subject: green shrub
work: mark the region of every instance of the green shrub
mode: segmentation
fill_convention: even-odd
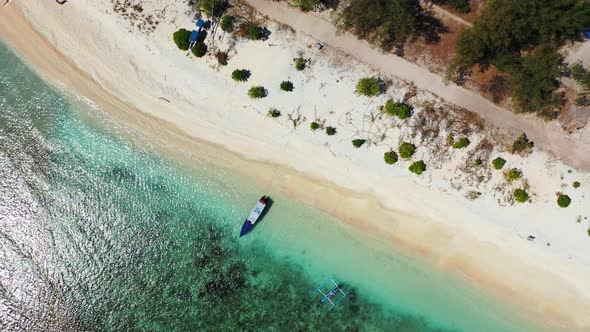
[[[438,40],[443,24],[426,9],[421,6],[418,0],[356,0],[352,1],[339,1],[339,25],[353,33],[358,37],[372,42],[386,51],[390,51],[394,48],[402,48],[406,40],[413,40],[423,36],[427,43],[433,43]]]
[[[292,4],[300,9],[300,10],[305,11],[309,11],[314,10],[316,6],[320,4],[321,0],[294,0],[296,1],[292,1]]]
[[[454,149],[461,149],[466,147],[470,144],[470,140],[466,137],[462,137],[458,140],[452,145]]]
[[[581,93],[576,97],[575,101],[575,105],[580,106],[590,106],[590,94],[585,93]]]
[[[367,77],[359,80],[356,86],[356,93],[364,96],[371,97],[379,95],[381,92],[381,84],[378,78],[374,77]]]
[[[413,113],[413,110],[412,106],[402,102],[395,102],[391,99],[389,99],[385,104],[383,107],[386,113],[392,116],[396,116],[401,119],[405,119],[410,117]]]
[[[389,152],[384,153],[384,161],[388,164],[392,165],[395,164],[398,160],[398,155],[393,151],[387,151]]]
[[[398,147],[398,152],[400,157],[406,159],[408,159],[412,157],[416,150],[416,146],[410,143],[404,142]]]
[[[237,69],[232,72],[232,78],[234,81],[241,82],[246,82],[249,78],[251,76],[251,72],[249,70],[245,69]]]
[[[516,168],[512,168],[505,173],[505,178],[510,182],[520,179],[522,176],[522,171]]]
[[[558,205],[563,208],[567,208],[570,204],[571,203],[571,199],[568,195],[562,194],[561,193],[558,197],[557,202]]]
[[[425,170],[426,172],[426,164],[423,162],[425,161],[419,160],[421,161],[417,161],[411,164],[408,169],[412,172],[418,175],[422,174]]]
[[[267,96],[267,91],[264,87],[260,86],[252,86],[248,91],[248,96],[251,98],[257,99],[259,98],[263,98]]]
[[[449,0],[449,5],[458,12],[460,13],[464,13],[465,14],[470,12],[470,0]]]
[[[383,107],[386,113],[392,116],[396,116],[397,115],[397,111],[394,100],[389,98]]]
[[[228,55],[226,52],[218,51],[217,53],[216,51],[215,57],[217,58],[218,62],[219,65],[226,66],[228,63]]]
[[[516,153],[520,153],[524,151],[532,149],[534,146],[534,142],[530,141],[525,133],[524,133],[518,137],[513,143],[511,147],[510,152],[514,154]]]
[[[513,193],[513,198],[514,196],[515,201],[522,203],[528,201],[529,197],[528,193],[523,189],[518,188],[520,189],[515,189]]]
[[[452,146],[454,143],[454,133],[453,135],[452,133],[448,135],[446,139],[447,143],[447,145]]]
[[[264,34],[263,35],[263,30],[262,28],[255,25],[249,25],[247,29],[247,35],[250,40],[259,40],[263,38]]]
[[[353,141],[352,139],[352,144],[355,148],[359,148],[367,141],[364,139],[355,139]]]
[[[195,4],[196,8],[206,13],[210,16],[219,16],[228,8],[228,4],[227,0],[197,0]]]
[[[190,45],[190,41],[189,40],[191,32],[185,29],[181,29],[173,33],[173,40],[174,42],[180,50],[188,50]]]
[[[325,130],[326,134],[330,136],[335,135],[337,131],[335,127],[329,126],[325,128]]]
[[[554,118],[557,114],[554,110],[561,106],[562,98],[556,90],[560,87],[559,80],[563,72],[563,58],[558,51],[565,42],[580,40],[583,29],[587,27],[589,22],[590,5],[588,1],[573,0],[555,1],[523,0],[498,0],[494,1],[482,1],[485,6],[474,25],[461,33],[456,44],[454,58],[448,72],[451,77],[465,79],[475,64],[495,66],[500,72],[508,74],[510,82],[508,87],[519,112],[534,112],[546,119]]]
[[[574,189],[575,188],[579,188],[581,185],[579,181],[574,181],[572,185]]]
[[[589,237],[590,235],[590,227],[587,231],[588,235]]]
[[[279,117],[281,116],[281,112],[279,110],[272,108],[274,109],[270,109],[267,114],[269,115],[267,116],[274,118]]]
[[[289,81],[283,81],[282,83],[281,81],[280,88],[281,90],[289,92],[293,91],[294,87],[293,83]]]
[[[314,121],[312,122],[311,122],[310,126],[311,130],[315,131],[316,130],[320,128],[321,127],[319,123]]]
[[[194,55],[199,58],[204,56],[207,52],[207,47],[205,43],[201,42],[197,43],[193,46],[192,51],[193,55]]]
[[[299,58],[295,58],[294,61],[296,70],[301,71],[303,71],[306,67],[307,62],[304,58],[300,57]]]
[[[496,170],[499,170],[503,168],[506,163],[506,160],[500,157],[496,157],[492,162],[493,166]]]
[[[222,30],[229,33],[233,32],[234,29],[235,17],[234,17],[230,15],[224,15],[221,19],[220,26]]]
[[[483,160],[479,158],[478,158],[474,160],[473,165],[477,167],[481,166],[483,164]]]
[[[396,103],[397,109],[398,107],[397,114],[398,118],[403,120],[404,119],[411,117],[413,114],[413,110],[412,106],[409,105],[404,103],[398,102],[400,103]]]

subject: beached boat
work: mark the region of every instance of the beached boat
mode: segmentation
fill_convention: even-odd
[[[260,217],[264,211],[268,204],[270,197],[268,196],[261,197],[244,222],[240,232],[240,238],[246,234],[253,229],[256,222]]]

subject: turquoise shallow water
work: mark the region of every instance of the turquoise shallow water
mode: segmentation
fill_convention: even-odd
[[[107,115],[48,86],[12,53],[0,44],[0,331],[40,330],[47,331],[80,330],[111,331],[499,331],[539,331],[538,327],[517,317],[513,308],[498,304],[460,280],[437,271],[424,262],[346,227],[334,219],[271,192],[276,203],[253,233],[238,241],[237,236],[243,219],[263,189],[246,178],[241,178],[194,155],[189,165],[178,163],[156,153],[144,138],[109,119]],[[335,275],[351,293],[336,309],[328,314],[310,290],[330,275]]]

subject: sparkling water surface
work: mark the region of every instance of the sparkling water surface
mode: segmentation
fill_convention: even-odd
[[[243,239],[237,238],[242,221],[263,191],[257,184],[195,155],[188,166],[156,152],[145,138],[110,119],[108,115],[45,83],[11,51],[0,44],[0,331],[492,331],[536,331],[540,329],[517,317],[513,308],[496,303],[461,280],[435,270],[423,261],[347,227],[331,217],[275,194],[275,204],[255,230]],[[314,287],[333,274],[351,294],[330,313],[311,292]]]

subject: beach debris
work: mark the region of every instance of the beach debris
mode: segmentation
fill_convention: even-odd
[[[314,49],[320,51],[318,50],[322,50],[324,46],[322,43],[318,42],[316,42],[313,46]]]

